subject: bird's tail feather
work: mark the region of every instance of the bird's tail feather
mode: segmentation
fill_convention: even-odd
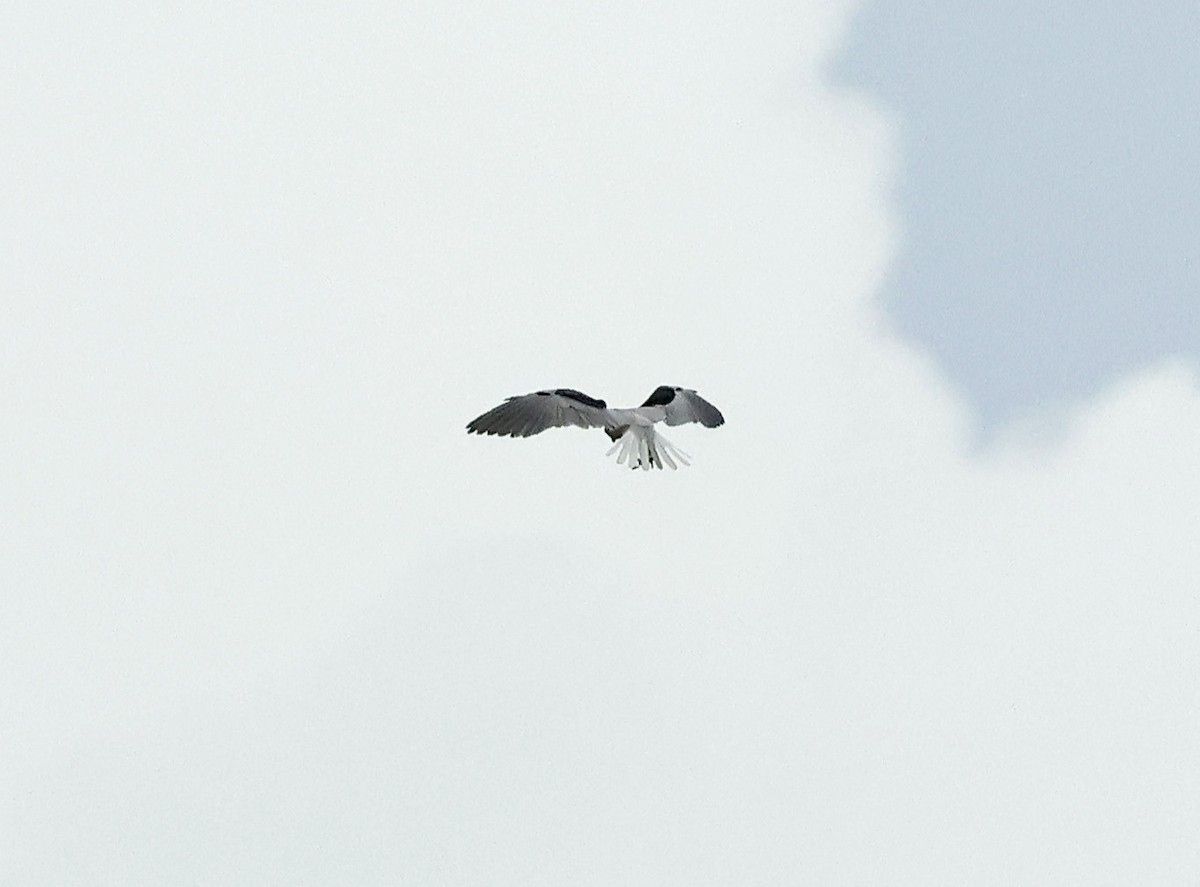
[[[689,466],[691,457],[664,437],[656,433],[653,427],[630,426],[611,448],[606,452],[607,457],[617,453],[617,461],[619,465],[628,464],[631,469],[641,468],[644,470],[670,468],[674,471],[677,467],[676,460],[684,465]]]

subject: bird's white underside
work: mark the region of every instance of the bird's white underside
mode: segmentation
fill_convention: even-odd
[[[617,454],[617,464],[648,470],[665,466],[673,470],[677,469],[676,460],[686,466],[690,466],[691,457],[667,439],[655,431],[652,424],[631,424],[623,436],[607,451],[606,456]]]

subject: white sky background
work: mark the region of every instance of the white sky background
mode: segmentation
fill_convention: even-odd
[[[611,4],[602,11],[495,3],[448,15],[440,5],[164,11],[160,6],[38,7],[5,27],[3,286],[0,668],[0,882],[17,884],[176,883],[1186,883],[1200,875],[1200,598],[1196,595],[1200,412],[1193,370],[1161,363],[1066,416],[1055,444],[1029,448],[1017,431],[984,453],[969,452],[966,411],[922,356],[880,333],[872,298],[904,233],[887,202],[898,150],[884,110],[830,87],[821,74],[854,10],[847,3],[761,4],[725,9]],[[463,423],[507,395],[558,384],[631,405],[661,383],[695,386],[726,412],[725,428],[672,430],[696,464],[677,473],[628,473],[603,459],[607,439],[571,429],[522,442],[466,437]]]

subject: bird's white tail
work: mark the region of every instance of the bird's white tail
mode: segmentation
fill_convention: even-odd
[[[617,464],[628,464],[631,469],[641,468],[644,470],[670,468],[674,471],[677,467],[676,460],[686,466],[690,465],[690,457],[664,437],[656,433],[652,426],[630,425],[620,439],[607,451],[606,456],[610,456],[617,452]]]

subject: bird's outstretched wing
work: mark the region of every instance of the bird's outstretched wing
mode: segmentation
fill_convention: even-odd
[[[519,437],[528,437],[550,428],[572,425],[582,427],[604,427],[612,422],[605,402],[572,389],[560,388],[507,398],[505,402],[474,419],[466,426],[469,433]]]
[[[706,427],[713,428],[724,424],[724,419],[720,411],[713,405],[697,394],[695,390],[669,386],[659,386],[649,397],[642,406],[662,406],[665,410],[665,424],[672,426],[694,422],[698,422]]]

